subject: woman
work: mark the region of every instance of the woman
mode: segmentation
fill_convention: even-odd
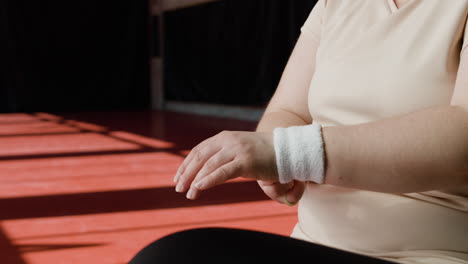
[[[182,246],[186,240],[201,244],[194,252],[206,246],[221,250],[227,247],[240,247],[242,252],[276,252],[281,255],[288,251],[289,256],[310,255],[319,256],[314,263],[381,263],[385,260],[401,263],[430,263],[445,264],[468,263],[468,57],[467,0],[320,0],[306,22],[277,89],[258,126],[257,132],[224,132],[201,143],[186,158],[175,177],[178,192],[187,192],[188,199],[196,199],[202,191],[237,177],[255,178],[264,192],[278,202],[293,205],[299,201],[299,220],[290,238],[237,230],[192,230],[164,238],[139,253],[134,261],[158,252],[171,252],[169,240]],[[197,237],[203,236],[221,240],[220,246]],[[227,241],[237,241],[231,246],[222,245]]]

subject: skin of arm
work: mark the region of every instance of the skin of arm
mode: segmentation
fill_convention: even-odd
[[[407,114],[358,125],[331,127],[326,127],[322,129],[325,148],[326,170],[325,183],[338,186],[382,192],[397,193],[407,193],[446,189],[464,186],[468,186],[468,52],[464,52],[461,56],[461,61],[458,72],[456,84],[450,105],[432,107]]]
[[[286,66],[278,86],[256,129],[257,132],[261,132],[272,133],[275,128],[279,127],[302,126],[312,123],[312,119],[308,109],[308,93],[310,84],[315,68],[315,58],[319,43],[314,39],[310,38],[307,34],[302,34],[297,42]],[[281,203],[296,204],[301,198],[305,188],[304,182],[295,181],[288,184],[281,184],[278,182],[272,182],[257,180],[258,184],[267,196]]]
[[[286,127],[310,124],[313,121],[308,109],[308,93],[310,84],[315,68],[315,62],[316,54],[319,44],[316,40],[310,37],[306,34],[302,34],[298,40],[286,66],[278,86],[263,115],[257,127],[257,132],[273,132],[274,128],[279,127]]]

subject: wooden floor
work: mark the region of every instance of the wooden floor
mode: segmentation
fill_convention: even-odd
[[[173,232],[196,227],[232,227],[265,231],[285,235],[289,235],[296,221],[296,207],[292,208],[270,201],[261,191],[255,182],[244,180],[233,181],[208,191],[197,201],[191,201],[174,191],[173,177],[177,168],[190,149],[202,140],[224,130],[253,130],[256,123],[167,112],[103,112],[97,113],[67,113],[1,114],[0,122],[0,264],[81,263],[126,263],[143,247],[156,239]]]

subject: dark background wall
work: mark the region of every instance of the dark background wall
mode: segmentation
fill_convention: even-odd
[[[300,32],[301,27],[316,2],[312,0],[228,0],[170,13],[166,16],[167,35],[166,48],[167,59],[166,64],[166,93],[168,99],[182,101],[199,101],[213,103],[248,105],[263,105],[268,102],[275,90],[282,72]]]
[[[34,1],[30,0],[1,0],[0,7],[0,112],[35,111],[61,111],[139,109],[148,109],[150,105],[148,25],[147,0],[83,0],[76,2],[53,0]],[[166,99],[173,100],[255,105],[264,104],[272,95],[291,50],[298,36],[300,27],[316,1],[312,0],[227,0],[166,13]]]
[[[146,0],[82,0],[78,1],[44,0],[39,1],[27,0],[0,0],[0,40],[2,46],[0,50],[0,62],[3,74],[0,80],[0,111],[24,111],[79,110],[148,107],[149,103],[148,76],[147,7]]]

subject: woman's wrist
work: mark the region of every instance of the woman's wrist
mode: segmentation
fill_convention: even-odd
[[[310,181],[321,184],[324,183],[325,168],[324,165],[324,147],[322,133],[322,128],[320,124],[314,122],[313,124],[304,126],[296,126],[285,128],[276,128],[273,133],[274,135],[274,146],[278,173],[280,183],[287,183],[294,180],[305,181]]]

